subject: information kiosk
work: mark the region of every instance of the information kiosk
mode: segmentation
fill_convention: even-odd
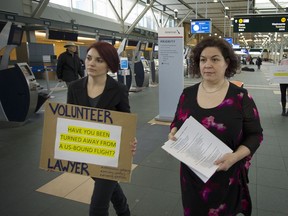
[[[128,90],[130,90],[131,85],[132,81],[131,69],[129,63],[128,57],[124,56],[123,53],[126,49],[127,42],[127,38],[124,38],[121,42],[119,46],[117,51],[120,59],[120,68],[117,74],[117,78],[118,82],[120,82],[126,85]]]
[[[146,46],[146,42],[144,42],[138,41],[138,42],[134,51],[133,55],[133,59],[131,64],[133,64],[135,83],[132,81],[132,85],[134,84],[134,87],[147,87],[149,86],[150,68],[149,64],[148,64],[147,60],[143,59],[142,55],[145,50]],[[128,40],[128,44],[129,46],[129,42]]]
[[[48,94],[40,94],[39,89],[39,85],[36,81],[35,77],[27,63],[18,63],[13,67],[8,67],[9,61],[9,56],[12,50],[21,44],[23,33],[22,28],[11,23],[12,22],[7,22],[1,30],[0,37],[0,49],[5,48],[5,51],[1,59],[0,64],[0,127],[10,127],[22,125],[29,117],[33,113],[37,111],[48,98]]]
[[[38,88],[39,84],[37,83],[35,78],[32,72],[27,63],[18,63],[14,67],[3,70],[0,71],[0,100],[1,104],[0,111],[0,126],[4,122],[24,123],[30,116],[40,108],[45,101],[38,98],[42,96],[38,94]]]

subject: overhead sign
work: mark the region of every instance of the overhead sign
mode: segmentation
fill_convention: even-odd
[[[211,33],[211,19],[195,19],[191,20],[191,33],[195,33],[193,34],[200,33]]]
[[[233,29],[233,31],[236,32],[288,32],[288,15],[286,14],[281,14],[279,15],[276,14],[272,15],[253,15],[234,16]]]

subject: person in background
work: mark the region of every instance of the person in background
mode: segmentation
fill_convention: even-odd
[[[256,60],[256,64],[258,67],[258,69],[259,71],[262,64],[262,60],[260,56],[258,56]]]
[[[248,171],[250,164],[250,160],[262,141],[263,137],[259,116],[256,105],[246,89],[239,87],[227,80],[234,75],[239,65],[239,60],[228,42],[220,38],[214,37],[208,37],[199,42],[193,50],[192,61],[193,62],[192,71],[194,76],[202,77],[202,81],[192,86],[185,88],[181,94],[175,115],[170,127],[169,139],[176,140],[175,134],[186,120],[191,116],[193,117],[208,130],[233,150],[233,153],[229,153],[216,160],[214,164],[218,166],[217,170],[205,184],[188,166],[181,162],[180,180],[181,184],[182,199],[183,211],[185,216],[212,216],[210,215],[226,216],[231,215],[236,216],[239,212],[246,216],[251,216],[252,206],[248,185]]]
[[[56,69],[57,76],[60,81],[65,81],[66,84],[68,88],[68,85],[73,81],[79,79],[79,76],[82,77],[84,76],[84,72],[82,68],[81,62],[79,57],[77,54],[77,46],[72,42],[67,42],[64,46],[66,49],[66,51],[60,54],[58,58],[57,65],[57,71]]]
[[[288,110],[286,113],[286,102],[287,102],[286,98],[288,86],[288,83],[280,83],[281,100],[282,109],[282,113],[280,114],[283,116],[288,116]],[[280,65],[287,65],[288,68],[288,61],[287,54],[286,56],[284,53],[283,58],[280,62]]]
[[[85,65],[87,76],[72,83],[68,86],[67,103],[70,104],[93,107],[129,113],[130,112],[130,108],[128,96],[128,90],[126,86],[116,81],[106,73],[109,71],[116,72],[118,71],[120,61],[116,49],[108,43],[104,42],[96,42],[88,47],[87,54],[85,61]],[[109,203],[112,202],[118,216],[130,216],[130,211],[127,203],[127,199],[122,190],[119,183],[115,181],[97,178],[93,178],[95,182],[93,193],[91,199],[89,214],[91,216],[108,216]],[[137,141],[136,138],[130,142],[133,156],[135,154]]]

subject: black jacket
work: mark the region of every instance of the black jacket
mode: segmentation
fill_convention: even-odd
[[[59,55],[57,65],[57,75],[58,79],[62,79],[63,81],[70,82],[78,79],[80,77],[78,76],[82,77],[84,76],[84,72],[82,69],[80,59],[77,54],[72,55],[69,51],[67,51]]]
[[[129,96],[127,87],[121,83],[118,82],[108,75],[107,76],[106,85],[97,105],[97,108],[107,109],[110,110],[124,112],[130,112],[130,108],[128,96]],[[90,107],[89,98],[87,91],[87,87],[88,77],[85,77],[81,79],[73,82],[68,86],[67,104],[72,104]]]

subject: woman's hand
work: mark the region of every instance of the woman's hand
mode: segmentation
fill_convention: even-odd
[[[238,161],[236,156],[235,153],[227,153],[225,154],[220,158],[214,162],[214,164],[220,166],[217,169],[217,171],[226,171]]]
[[[137,142],[136,136],[135,138],[134,136],[134,140],[130,142],[132,155],[134,156],[136,154]]]
[[[177,128],[175,127],[173,127],[168,135],[168,139],[175,141],[177,140],[175,136],[176,132],[177,132]]]
[[[240,145],[236,151],[232,153],[229,153],[225,154],[220,158],[214,162],[214,164],[219,166],[217,169],[217,171],[226,171],[237,162],[241,160],[247,156],[250,155],[251,152],[250,151],[246,146]]]

